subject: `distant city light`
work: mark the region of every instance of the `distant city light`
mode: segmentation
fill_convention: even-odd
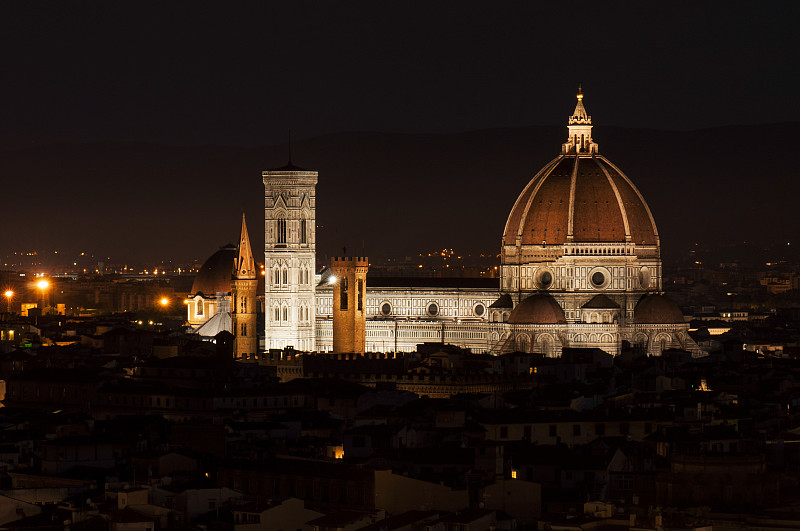
[[[41,280],[40,280],[36,283],[36,287],[41,290],[46,290],[49,286],[50,285],[48,281],[43,279]]]
[[[169,299],[165,297],[162,297],[159,302],[162,306],[166,306],[169,305]]]

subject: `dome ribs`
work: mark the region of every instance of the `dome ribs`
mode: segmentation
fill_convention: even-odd
[[[569,196],[569,211],[568,216],[567,239],[569,241],[574,241],[574,221],[575,199],[576,182],[580,158],[576,156],[571,177]]]
[[[520,237],[520,223],[530,206],[530,199],[536,192],[539,186],[549,173],[552,168],[560,161],[562,157],[557,157],[551,161],[531,179],[523,191],[518,197],[510,213],[503,235],[503,245],[513,245],[517,244]]]
[[[625,242],[625,224],[620,206],[614,190],[602,169],[597,163],[596,159],[584,158],[581,167],[578,171],[576,179],[574,223],[574,241],[579,242]]]
[[[656,225],[651,212],[639,191],[627,177],[615,166],[603,157],[598,157],[598,163],[612,180],[618,192],[624,206],[632,242],[636,244],[659,245],[659,239]]]
[[[625,231],[625,241],[631,241],[631,235],[627,212],[625,205],[618,188],[609,173],[607,168],[597,161],[595,161],[598,167],[601,169],[613,191],[621,213]]]
[[[566,239],[566,231],[569,212],[569,191],[571,183],[572,168],[569,163],[570,159],[565,157],[543,178],[535,193],[529,200],[520,222],[521,245],[541,245],[544,241],[548,245],[563,244]]]

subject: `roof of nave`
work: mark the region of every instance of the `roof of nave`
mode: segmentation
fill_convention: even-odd
[[[497,290],[499,287],[499,279],[495,278],[485,278],[481,277],[473,278],[449,277],[434,278],[430,277],[386,277],[367,275],[367,283],[368,289],[381,288],[401,288],[405,287],[416,288],[439,288],[450,289],[454,288],[471,289],[482,289]]]

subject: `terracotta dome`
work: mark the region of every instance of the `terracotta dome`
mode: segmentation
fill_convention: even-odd
[[[627,177],[615,166],[598,152],[598,146],[591,138],[592,121],[583,104],[583,93],[579,90],[575,112],[569,117],[567,142],[562,145],[562,154],[539,171],[520,194],[509,215],[503,237],[503,245],[560,245],[568,241],[599,243],[631,242],[635,244],[658,245],[658,233],[653,217],[641,194]]]
[[[504,245],[516,245],[518,240],[521,245],[562,244],[569,239],[575,242],[632,242],[636,244],[655,245],[657,241],[657,229],[649,209],[640,193],[628,178],[608,160],[598,154],[590,157],[562,155],[542,169],[527,185],[517,200],[508,218],[503,238]]]
[[[681,324],[685,323],[684,314],[674,302],[663,295],[657,294],[650,294],[642,297],[634,309],[634,321],[638,324]]]
[[[205,262],[196,276],[192,286],[191,295],[195,295],[200,291],[206,296],[214,295],[219,292],[223,293],[227,293],[231,291],[231,282],[234,260],[236,256],[236,248],[233,244],[221,248],[209,257]]]
[[[563,324],[567,323],[564,311],[555,299],[550,295],[546,293],[537,293],[523,300],[511,313],[507,322],[514,324]]]

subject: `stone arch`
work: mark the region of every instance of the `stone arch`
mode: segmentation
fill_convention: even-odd
[[[648,338],[646,334],[639,332],[634,335],[633,342],[636,347],[646,348],[648,344]]]
[[[555,357],[555,351],[554,347],[555,343],[553,336],[547,333],[543,333],[538,335],[536,339],[537,350],[542,354],[548,357]]]
[[[615,340],[611,334],[603,334],[600,338],[600,342],[605,343],[611,343]]]
[[[530,352],[530,339],[528,335],[524,333],[521,333],[516,335],[516,343],[518,351],[527,353]]]
[[[662,352],[668,348],[672,340],[671,336],[665,332],[661,332],[655,337],[654,344],[659,350],[659,352]]]

